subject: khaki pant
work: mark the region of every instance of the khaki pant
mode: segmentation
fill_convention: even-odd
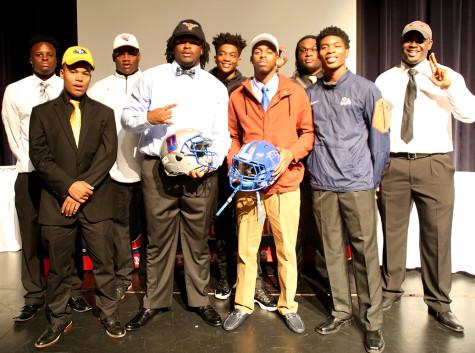
[[[275,244],[278,263],[279,284],[281,291],[278,303],[278,310],[283,315],[293,312],[297,312],[298,305],[295,301],[295,297],[297,285],[297,274],[296,243],[299,219],[300,193],[298,190],[290,192],[270,195],[261,194],[261,207],[264,219],[267,215],[270,223]],[[237,283],[235,302],[235,307],[249,314],[253,313],[256,276],[257,272],[256,258],[262,235],[263,225],[260,220],[255,193],[242,193],[237,193],[236,205],[238,228],[238,250]]]

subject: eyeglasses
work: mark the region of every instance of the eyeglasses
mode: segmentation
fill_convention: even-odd
[[[309,48],[305,48],[299,47],[299,49],[298,49],[300,54],[315,53],[317,52],[317,48],[315,47]]]

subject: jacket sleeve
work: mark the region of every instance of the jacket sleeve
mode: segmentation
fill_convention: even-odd
[[[367,120],[370,132],[369,137],[369,145],[373,166],[373,180],[375,189],[379,186],[384,168],[389,159],[390,145],[389,126],[390,128],[390,115],[387,103],[382,97],[380,91],[375,85],[371,85],[367,95],[366,94],[365,119]]]
[[[75,180],[72,178],[56,163],[47,141],[46,128],[42,119],[45,114],[35,107],[34,107],[31,114],[29,132],[29,140],[30,146],[29,153],[32,163],[39,174],[40,177],[46,185],[59,199],[63,199],[67,195],[69,187]]]
[[[294,162],[298,162],[308,154],[312,150],[314,142],[314,128],[311,108],[308,97],[303,88],[298,87],[297,93],[297,102],[299,108],[298,112],[297,121],[297,132],[299,136],[298,141],[289,148],[292,153],[294,157]]]
[[[228,153],[227,158],[228,168],[230,168],[232,163],[232,159],[234,155],[238,153],[242,145],[242,130],[239,123],[237,113],[235,109],[235,105],[241,93],[239,89],[232,93],[230,100],[228,110],[228,126],[231,139],[231,146]]]
[[[113,110],[105,106],[100,112],[100,114],[104,114],[104,119],[105,125],[102,134],[102,140],[95,154],[92,162],[88,170],[77,177],[77,180],[84,180],[94,187],[101,183],[108,174],[111,168],[116,161],[118,145],[116,128],[114,114]]]

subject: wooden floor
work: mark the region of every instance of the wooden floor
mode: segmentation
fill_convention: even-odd
[[[301,276],[298,293],[299,311],[307,327],[306,333],[299,335],[291,333],[277,313],[264,312],[257,307],[254,313],[236,332],[226,332],[220,328],[214,328],[207,325],[194,313],[185,308],[179,292],[174,295],[175,300],[171,311],[160,315],[140,330],[126,335],[122,340],[113,340],[106,335],[102,327],[92,313],[73,313],[73,330],[71,334],[62,337],[59,343],[43,351],[50,352],[106,353],[110,352],[175,353],[229,353],[233,352],[254,353],[343,353],[364,352],[361,324],[356,323],[334,335],[320,336],[313,328],[327,317],[326,303],[329,299],[322,286],[307,276]],[[423,302],[419,271],[413,270],[408,272],[405,288],[406,293],[400,303],[394,305],[392,309],[384,313],[384,335],[386,342],[385,353],[475,353],[475,277],[461,273],[453,275],[452,309],[465,327],[465,335],[453,333],[442,327],[427,313],[427,308]],[[11,319],[23,305],[22,290],[20,280],[20,253],[0,253],[0,267],[2,271],[0,278],[0,351],[5,353],[26,352],[37,352],[33,344],[47,325],[43,309],[29,322],[18,324]],[[137,273],[134,278],[134,291],[128,293],[120,308],[121,319],[123,324],[134,315],[140,304],[143,293],[140,279]],[[211,300],[224,319],[230,310],[231,301],[217,301],[210,295]],[[84,293],[88,300],[93,297],[91,277],[88,273]],[[274,294],[278,293],[274,283],[276,277],[270,276],[267,284]]]

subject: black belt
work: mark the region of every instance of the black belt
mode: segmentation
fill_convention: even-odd
[[[417,159],[424,158],[436,155],[442,155],[446,153],[413,153],[401,152],[395,153],[391,152],[389,157],[405,159],[409,160],[413,160]]]
[[[145,154],[144,157],[144,159],[149,160],[160,160],[160,157],[158,156],[154,156]]]

